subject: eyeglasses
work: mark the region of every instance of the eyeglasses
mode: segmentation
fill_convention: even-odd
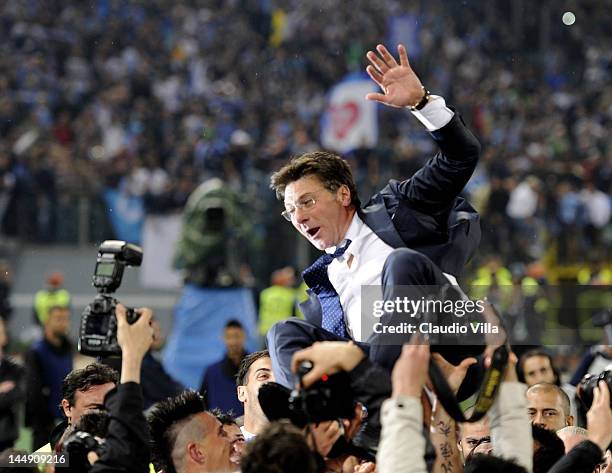
[[[292,206],[287,206],[289,207],[280,214],[288,221],[291,222],[296,210],[298,209],[303,210],[308,210],[312,208],[316,205],[317,201],[314,195],[304,197],[299,200]],[[313,193],[315,194],[319,192],[327,189],[322,189]]]

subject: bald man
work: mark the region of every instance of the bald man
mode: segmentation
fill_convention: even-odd
[[[539,383],[530,387],[526,392],[528,413],[532,423],[533,424],[555,432],[565,427],[574,425],[574,419],[570,412],[570,400],[566,393],[559,387],[553,384],[547,383]]]

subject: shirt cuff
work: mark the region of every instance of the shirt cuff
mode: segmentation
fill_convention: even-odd
[[[430,95],[428,102],[421,110],[411,111],[411,112],[430,132],[438,130],[448,124],[454,115],[453,111],[447,107],[443,97],[435,95]]]

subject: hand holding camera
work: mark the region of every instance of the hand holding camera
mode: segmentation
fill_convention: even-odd
[[[81,320],[78,346],[80,353],[91,356],[98,356],[121,355],[121,349],[117,340],[117,319],[114,312],[119,302],[112,295],[121,285],[124,269],[128,266],[140,266],[143,254],[140,247],[123,241],[107,240],[102,243],[99,248],[92,282],[98,293],[93,300],[84,310]],[[127,323],[133,324],[138,319],[139,313],[131,309],[125,309]]]
[[[610,391],[607,383],[603,380],[599,380],[598,384],[593,390],[593,402],[587,414],[587,422],[589,434],[589,440],[598,445],[604,453],[608,449],[612,440],[612,410],[610,402]]]
[[[153,341],[153,329],[151,326],[152,313],[151,309],[146,308],[136,309],[135,311],[139,316],[138,320],[132,324],[128,323],[127,310],[122,304],[117,304],[115,311],[118,323],[117,339],[122,351],[122,360],[121,383],[132,382],[140,383],[141,364],[144,357],[150,348]]]
[[[325,375],[330,375],[342,371],[348,372],[355,368],[365,356],[364,352],[356,345],[351,342],[317,342],[305,349],[299,351],[294,354],[292,360],[292,371],[297,373],[299,366],[304,362],[309,360],[312,364],[312,368],[301,378],[302,388],[307,388]]]

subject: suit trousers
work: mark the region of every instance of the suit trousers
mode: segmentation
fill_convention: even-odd
[[[438,266],[433,263],[428,257],[416,251],[406,248],[397,248],[387,258],[383,267],[382,276],[383,296],[385,300],[392,300],[399,295],[400,286],[404,288],[409,287],[413,298],[426,297],[442,285],[448,284],[448,280]],[[269,331],[267,335],[268,348],[271,356],[274,374],[277,382],[289,388],[293,388],[296,381],[291,371],[291,360],[294,353],[313,344],[318,341],[345,341],[349,340],[330,333],[312,322],[291,318],[275,324]],[[357,343],[366,353],[372,361],[385,368],[390,372],[397,358],[401,352],[401,343],[396,345],[380,344],[379,336],[375,334],[365,343]],[[410,335],[406,335],[406,339],[401,342],[408,342]]]

